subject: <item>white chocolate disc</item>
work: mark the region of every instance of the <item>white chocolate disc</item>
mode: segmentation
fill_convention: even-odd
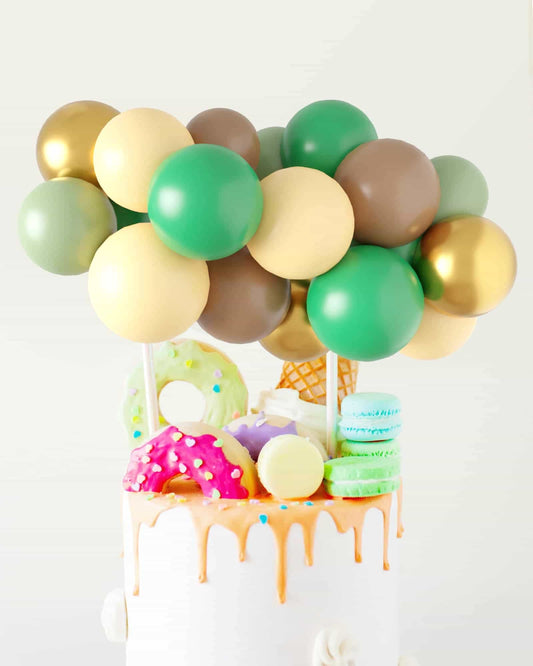
[[[260,479],[265,488],[274,496],[281,499],[292,499],[307,498],[316,492],[322,483],[324,471],[324,467],[321,455],[317,449],[307,438],[296,435],[280,435],[270,440],[262,449],[258,461],[258,471]]]

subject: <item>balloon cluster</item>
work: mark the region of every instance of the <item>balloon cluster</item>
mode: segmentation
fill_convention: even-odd
[[[469,338],[478,316],[496,307],[513,287],[517,258],[508,236],[494,223],[483,217],[489,196],[484,176],[470,161],[452,155],[430,159],[413,145],[396,139],[379,138],[369,118],[355,106],[338,100],[314,102],[298,112],[285,127],[270,127],[257,132],[249,120],[235,110],[215,108],[200,113],[186,125],[163,111],[143,107],[122,112],[100,102],[86,101],[64,105],[47,119],[37,139],[37,160],[45,181],[28,195],[19,214],[19,237],[29,257],[45,270],[66,275],[89,272],[89,295],[97,315],[114,332],[133,341],[157,342],[178,336],[196,321],[214,337],[237,344],[259,340],[268,351],[284,360],[303,361],[318,357],[328,349],[354,360],[377,360],[400,351],[415,358],[439,358],[457,349]]]

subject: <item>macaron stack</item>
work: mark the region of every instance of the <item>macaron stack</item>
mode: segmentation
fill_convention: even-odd
[[[400,449],[396,438],[401,430],[401,403],[394,395],[382,393],[358,393],[347,396],[342,402],[339,438],[343,440],[340,446],[341,457],[333,459],[325,463],[325,488],[330,495],[340,497],[369,497],[392,492],[398,488],[400,483]]]

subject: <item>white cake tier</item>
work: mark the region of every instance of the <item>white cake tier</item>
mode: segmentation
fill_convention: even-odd
[[[271,503],[261,516],[269,515],[264,525],[258,519],[262,506],[221,502],[223,509],[198,503],[193,512],[187,502],[157,507],[160,496],[151,501],[125,492],[124,509],[124,543],[125,587],[128,624],[127,666],[170,664],[181,666],[398,666],[397,569],[397,496],[360,501],[351,514],[352,503],[322,499],[309,506],[288,504],[287,510]],[[239,512],[251,525],[246,539],[246,527],[239,531]],[[354,544],[354,530],[346,528],[351,519],[359,528],[359,537]],[[207,556],[205,583],[199,582],[205,552]],[[202,544],[206,526],[211,525],[206,552]],[[246,553],[244,561],[240,561],[237,534]],[[384,569],[387,541],[391,570]],[[389,535],[384,535],[384,516],[390,519]],[[140,522],[137,560],[135,555],[136,529]],[[214,524],[220,515],[228,525]],[[303,525],[290,523],[304,515]],[[283,543],[286,547],[286,567],[283,567]],[[286,568],[286,601],[280,604],[285,585]],[[317,519],[307,521],[306,509]],[[287,529],[286,541],[281,535]]]

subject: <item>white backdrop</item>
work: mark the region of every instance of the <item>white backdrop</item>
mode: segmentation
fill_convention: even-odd
[[[209,106],[231,106],[248,115],[258,128],[285,123],[297,109],[316,98],[343,98],[364,108],[381,134],[413,142],[431,156],[453,152],[473,160],[486,175],[491,194],[487,215],[506,228],[519,253],[519,277],[513,293],[500,309],[482,319],[470,343],[453,357],[426,365],[400,356],[362,367],[360,388],[395,392],[403,399],[406,423],[404,436],[407,533],[403,545],[401,618],[404,650],[416,653],[422,666],[526,664],[532,661],[531,474],[533,460],[530,418],[532,270],[531,186],[528,83],[528,11],[526,0],[491,2],[484,0],[330,0],[326,3],[272,0],[261,4],[247,0],[129,3],[95,0],[87,4],[53,0],[10,5],[0,44],[2,67],[0,183],[4,213],[1,250],[1,329],[2,423],[0,431],[0,663],[28,666],[36,661],[57,666],[114,666],[123,663],[123,648],[106,644],[99,626],[99,604],[108,590],[121,583],[119,493],[127,442],[118,417],[125,375],[140,360],[140,348],[113,336],[98,322],[87,301],[86,276],[63,278],[44,273],[25,258],[16,238],[16,212],[25,194],[40,181],[33,153],[39,127],[53,109],[73,99],[100,99],[120,109],[150,105],[170,111],[184,121]],[[257,345],[236,348],[224,347],[240,365],[253,393],[276,380],[281,366]]]

